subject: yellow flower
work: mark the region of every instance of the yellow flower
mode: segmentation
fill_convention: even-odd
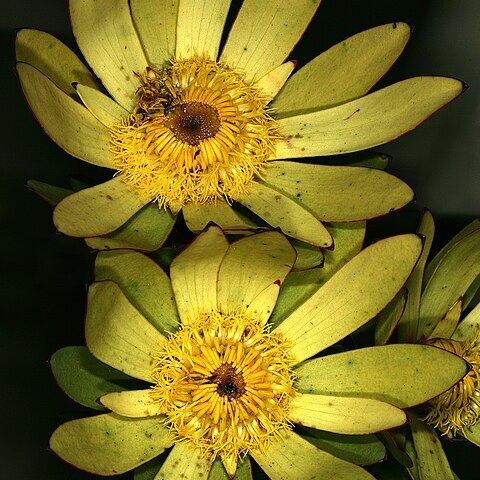
[[[470,369],[466,375],[450,389],[431,399],[417,411],[411,411],[412,421],[411,426],[413,443],[405,442],[406,450],[412,458],[421,478],[425,476],[448,478],[453,475],[435,429],[443,436],[452,439],[460,435],[480,446],[480,305],[475,306],[468,315],[464,315],[478,290],[480,270],[480,223],[477,219],[462,230],[427,264],[427,260],[435,232],[434,220],[430,212],[425,211],[417,231],[425,237],[425,246],[421,257],[405,286],[407,293],[401,292],[387,309],[381,314],[377,328],[377,343],[384,344],[397,325],[397,341],[425,343],[455,354],[469,363]],[[436,456],[437,462],[430,462],[432,453]]]
[[[95,248],[135,247],[147,250],[157,249],[169,232],[180,208],[191,231],[199,232],[212,220],[227,231],[251,230],[257,226],[242,215],[240,205],[290,236],[318,247],[332,246],[333,239],[321,222],[358,221],[383,215],[408,203],[414,196],[409,186],[380,170],[357,167],[327,166],[288,161],[293,158],[323,156],[357,151],[384,143],[406,133],[459,94],[464,87],[460,81],[442,77],[416,77],[366,95],[399,56],[409,38],[409,27],[402,23],[388,24],[360,33],[324,52],[291,77],[295,63],[286,59],[316,11],[320,1],[298,0],[292,5],[279,0],[244,1],[225,41],[221,41],[231,1],[163,0],[71,0],[70,9],[73,31],[82,53],[109,95],[81,61],[64,45],[46,33],[23,29],[17,36],[17,68],[26,99],[44,130],[67,152],[83,160],[116,172],[110,181],[78,192],[61,201],[53,213],[57,229],[71,236],[108,238],[87,240]],[[126,241],[118,233],[126,229],[139,234]],[[148,241],[156,233],[156,242]]]
[[[465,374],[466,362],[445,351],[425,345],[399,345],[369,348],[311,358],[357,329],[382,310],[405,282],[421,252],[421,239],[415,235],[404,235],[382,240],[359,253],[318,288],[305,303],[273,324],[268,323],[283,281],[295,261],[295,250],[279,232],[263,232],[229,244],[219,227],[209,227],[171,263],[170,278],[148,257],[126,249],[100,253],[96,263],[96,282],[89,289],[86,324],[86,346],[98,360],[130,376],[151,383],[140,389],[116,391],[107,384],[98,401],[112,412],[61,424],[51,437],[50,446],[64,460],[84,470],[110,476],[136,468],[173,446],[155,478],[182,479],[207,478],[212,468],[221,468],[220,459],[229,475],[234,476],[239,460],[247,471],[249,454],[272,479],[332,478],[341,479],[372,479],[366,471],[317,447],[292,428],[294,424],[340,434],[368,434],[405,424],[406,416],[402,409],[425,401],[448,388]],[[69,365],[57,360],[51,362],[60,384],[71,383]],[[92,388],[89,381],[83,383],[77,368],[73,398]],[[438,363],[444,365],[444,374],[436,375]]]

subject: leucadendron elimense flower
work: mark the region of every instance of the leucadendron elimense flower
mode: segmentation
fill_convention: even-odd
[[[82,380],[81,368],[76,370],[75,382],[71,382],[69,354],[60,352],[51,360],[55,375],[74,399],[100,383],[105,390],[99,394],[99,402],[111,412],[61,424],[51,437],[50,446],[62,459],[86,471],[109,476],[136,468],[172,448],[159,464],[155,479],[233,478],[240,463],[244,479],[252,478],[248,457],[252,457],[271,479],[288,480],[311,478],[373,479],[364,469],[337,457],[313,444],[295,425],[346,435],[363,435],[401,426],[408,420],[403,409],[424,402],[449,388],[467,372],[466,361],[441,349],[425,345],[397,345],[373,347],[319,357],[315,356],[363,325],[391,301],[407,279],[422,251],[422,240],[414,234],[398,236],[379,241],[357,254],[290,314],[269,323],[282,283],[295,261],[295,250],[281,233],[269,231],[246,237],[229,244],[221,229],[211,225],[171,263],[169,278],[149,257],[128,249],[100,253],[96,261],[96,282],[89,287],[86,321],[86,344],[92,355],[112,368],[145,382],[144,387],[126,390],[92,377],[94,386]]]
[[[328,166],[303,163],[291,159],[347,153],[366,149],[393,140],[416,126],[463,91],[462,82],[446,77],[415,77],[366,95],[400,55],[411,33],[406,23],[387,24],[362,32],[327,50],[289,78],[296,63],[286,60],[318,8],[320,1],[296,0],[244,1],[223,44],[224,27],[231,1],[165,0],[70,0],[70,13],[73,31],[82,54],[97,77],[64,45],[47,33],[25,29],[17,35],[17,69],[24,94],[36,118],[53,140],[74,157],[113,170],[113,178],[104,183],[78,192],[58,203],[53,214],[56,227],[68,236],[91,237],[88,242],[94,248],[134,247],[143,250],[156,250],[166,238],[180,209],[190,230],[200,232],[211,220],[229,232],[256,229],[236,206],[240,205],[291,237],[318,247],[330,247],[334,241],[322,222],[348,222],[377,217],[406,205],[414,196],[408,185],[381,170],[344,166]],[[128,242],[116,231],[123,228],[139,233],[129,236]]]
[[[377,344],[383,344],[390,341],[390,336],[395,330],[397,342],[417,342],[433,346],[455,354],[469,363],[470,371],[450,389],[429,401],[420,408],[411,411],[411,437],[400,438],[400,445],[406,449],[413,461],[411,472],[415,479],[430,478],[455,479],[437,433],[450,439],[461,436],[480,446],[480,305],[475,306],[467,315],[466,310],[470,305],[480,285],[480,222],[476,220],[462,230],[427,264],[427,258],[432,244],[435,228],[431,212],[425,211],[417,231],[426,238],[423,252],[404,289],[381,315],[376,328]]]

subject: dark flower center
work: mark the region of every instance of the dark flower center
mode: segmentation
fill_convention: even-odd
[[[194,146],[199,144],[203,140],[213,137],[219,131],[220,125],[220,119],[217,110],[212,106],[199,102],[190,102],[174,106],[167,110],[165,124],[174,134],[178,140]]]
[[[210,381],[217,384],[217,392],[221,397],[226,396],[230,399],[236,399],[242,396],[245,392],[245,382],[242,373],[237,371],[231,364],[223,364],[215,370],[209,378]]]

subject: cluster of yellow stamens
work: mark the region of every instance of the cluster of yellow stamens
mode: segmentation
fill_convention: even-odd
[[[277,438],[283,429],[290,428],[287,419],[290,400],[294,395],[293,378],[289,365],[290,360],[286,352],[287,344],[282,338],[268,332],[268,328],[246,313],[238,311],[229,314],[213,312],[203,314],[191,324],[185,325],[162,345],[162,349],[154,358],[152,398],[158,403],[160,412],[166,414],[165,421],[178,440],[189,440],[206,455],[213,457],[220,455],[228,473],[234,474],[238,457],[254,451],[264,451],[273,439]]]
[[[138,103],[133,113],[126,122],[111,129],[111,141],[115,167],[121,172],[124,182],[136,188],[142,196],[156,202],[161,206],[179,206],[189,203],[201,204],[215,201],[220,198],[234,199],[246,193],[248,184],[261,172],[274,151],[275,140],[278,136],[275,124],[267,112],[267,98],[256,88],[243,81],[241,75],[210,60],[203,60],[195,57],[185,61],[173,61],[169,67],[159,70],[148,68],[139,78],[140,83]]]
[[[472,341],[458,341],[447,339],[429,339],[428,344],[444,349],[461,357],[471,365],[471,369],[462,380],[457,383],[451,388],[428,402],[431,409],[425,419],[430,424],[437,428],[441,433],[449,438],[455,437],[458,433],[463,434],[465,430],[479,421],[480,417],[480,346],[477,336]]]

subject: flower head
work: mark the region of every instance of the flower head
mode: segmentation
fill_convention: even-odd
[[[418,460],[418,467],[424,475],[436,473],[425,459],[436,453],[448,472],[450,468],[441,444],[432,426],[443,436],[452,439],[461,435],[480,446],[480,343],[479,339],[480,317],[480,305],[476,306],[468,315],[464,315],[478,288],[478,277],[480,273],[480,223],[476,220],[462,230],[427,264],[427,260],[434,236],[435,226],[431,213],[426,211],[418,227],[418,233],[425,236],[425,247],[419,261],[405,286],[408,296],[402,292],[382,314],[377,325],[377,332],[390,332],[386,335],[377,335],[378,343],[386,343],[396,326],[396,337],[399,342],[415,342],[427,344],[452,353],[468,362],[470,368],[466,375],[448,390],[430,400],[419,409],[410,413],[419,419],[412,422],[413,444],[413,454]]]
[[[297,425],[342,434],[368,434],[404,424],[407,419],[402,408],[421,403],[445,390],[465,374],[466,363],[454,355],[431,346],[411,345],[376,347],[311,358],[364,324],[387,304],[406,280],[421,252],[421,241],[415,234],[393,237],[377,243],[362,251],[336,272],[289,315],[272,317],[280,287],[295,261],[295,251],[280,232],[262,232],[229,244],[219,228],[211,226],[171,262],[170,279],[150,258],[126,249],[100,253],[96,265],[96,282],[89,289],[86,324],[87,349],[101,362],[151,385],[140,389],[106,388],[100,391],[91,386],[68,382],[67,392],[76,399],[92,387],[109,413],[65,423],[53,433],[50,445],[59,456],[80,468],[106,476],[134,469],[173,446],[167,458],[158,463],[158,478],[206,478],[213,464],[220,460],[230,476],[252,456],[271,478],[372,478],[366,471],[315,446]],[[59,369],[59,360],[52,361],[55,375],[64,386],[67,357],[60,353],[66,363]],[[438,361],[448,366],[442,377],[432,375]],[[381,362],[385,369],[375,368]]]
[[[212,220],[227,231],[246,231],[258,228],[259,222],[280,228],[289,236],[318,247],[329,247],[334,241],[322,221],[358,221],[383,215],[408,203],[414,196],[409,186],[380,170],[362,167],[324,166],[284,160],[353,152],[382,144],[409,131],[463,90],[462,82],[448,78],[417,77],[366,95],[399,56],[409,37],[409,26],[401,23],[380,26],[354,36],[324,52],[289,78],[296,64],[285,60],[305,30],[320,2],[299,0],[294,9],[279,0],[243,3],[224,43],[222,39],[230,2],[197,2],[193,0],[175,0],[159,7],[151,0],[118,1],[70,0],[70,9],[73,31],[83,55],[108,92],[71,51],[48,33],[24,29],[17,35],[17,69],[27,101],[46,132],[69,153],[85,161],[114,170],[114,177],[105,183],[77,192],[61,201],[53,213],[57,229],[71,236],[105,238],[89,241],[96,248],[132,247],[153,251],[162,244],[181,208],[188,227],[198,233]],[[242,215],[243,206],[255,214],[256,222]],[[164,232],[153,245],[149,238],[159,230]],[[131,235],[125,240],[125,231],[144,233]]]

